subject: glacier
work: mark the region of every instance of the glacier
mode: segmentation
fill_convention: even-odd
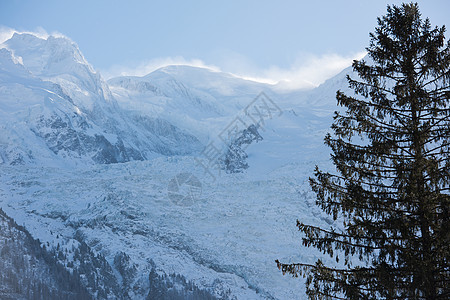
[[[105,81],[86,60],[76,44],[68,38],[51,36],[43,38],[27,33],[17,33],[0,47],[0,207],[49,249],[60,249],[68,253],[84,246],[96,264],[108,264],[103,273],[92,267],[98,282],[104,281],[102,294],[86,283],[95,298],[141,299],[154,297],[155,282],[150,278],[158,278],[182,295],[198,295],[220,299],[302,299],[306,297],[302,279],[283,276],[273,260],[313,262],[320,257],[326,261],[318,251],[301,247],[301,236],[295,228],[296,219],[319,226],[332,224],[333,220],[317,208],[308,181],[316,165],[331,169],[328,150],[323,144],[323,138],[329,129],[335,107],[335,94],[338,89],[348,91],[345,75],[351,72],[349,68],[312,90],[281,92],[275,86],[243,79],[226,73],[188,66],[167,66],[142,77],[124,76]],[[262,91],[280,110],[267,116],[258,126],[258,142],[245,144],[246,168],[237,174],[218,169],[205,169],[198,162],[210,144],[224,156],[229,146],[221,137],[237,120],[249,125],[255,125],[247,109]],[[179,174],[192,174],[201,184],[201,190],[192,195],[189,203],[176,203],[168,194],[169,183]],[[60,258],[60,263],[72,273],[81,262],[71,254]],[[108,288],[107,281],[116,282],[119,289]],[[88,275],[80,279],[88,283]]]

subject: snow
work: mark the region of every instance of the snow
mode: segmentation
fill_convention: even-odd
[[[5,168],[1,188],[4,192],[2,205],[11,216],[23,221],[32,234],[43,241],[51,241],[56,238],[49,231],[57,232],[69,241],[76,230],[80,230],[87,236],[88,244],[96,244],[95,249],[103,253],[110,262],[118,251],[124,251],[139,265],[142,274],[149,270],[148,260],[153,259],[158,267],[169,273],[182,274],[200,286],[210,287],[217,278],[240,299],[258,299],[255,289],[263,298],[290,299],[293,295],[302,293],[302,283],[281,275],[274,263],[274,259],[311,261],[317,256],[311,251],[301,253],[299,247],[300,236],[296,231],[295,222],[297,218],[325,226],[328,221],[313,204],[314,200],[308,187],[307,180],[313,163],[296,164],[277,170],[266,180],[256,179],[250,174],[224,175],[216,182],[211,182],[191,157],[179,157],[175,159],[159,158],[151,161],[133,162],[108,166],[100,165],[84,170],[66,170],[46,168]],[[191,172],[202,181],[202,195],[190,206],[180,206],[171,202],[167,195],[167,183],[179,172]],[[61,217],[69,218],[65,222]]]
[[[336,109],[334,97],[337,89],[346,89],[345,75],[347,70],[313,90],[279,94],[274,86],[245,80],[232,75],[199,68],[183,66],[169,66],[142,77],[118,77],[105,82],[86,61],[74,42],[64,38],[49,37],[45,39],[28,34],[16,34],[0,48],[0,206],[20,224],[24,224],[34,237],[54,245],[60,242],[72,248],[75,232],[82,233],[93,250],[102,253],[112,265],[115,254],[123,250],[139,268],[135,283],[147,282],[152,260],[161,272],[181,274],[200,287],[213,291],[231,290],[230,299],[305,299],[303,279],[284,277],[276,267],[275,258],[285,262],[299,261],[313,263],[321,254],[313,250],[301,248],[301,237],[295,225],[296,219],[319,226],[327,226],[333,222],[315,206],[315,199],[308,182],[316,164],[330,169],[329,151],[322,143],[332,121],[332,112]],[[215,143],[222,152],[226,148],[219,136],[237,117],[252,122],[245,110],[262,91],[280,110],[263,121],[259,129],[263,140],[247,147],[249,168],[243,173],[233,174],[222,173],[214,179],[196,162],[205,144]],[[69,133],[76,138],[101,136],[111,145],[118,145],[122,140],[128,149],[144,156],[144,161],[131,159],[112,164],[93,164],[87,146],[76,148],[62,147],[73,140]],[[171,201],[168,192],[169,182],[179,173],[191,173],[202,183],[201,195],[185,205]],[[54,136],[51,142],[61,146],[59,151],[51,151],[48,136]],[[20,163],[12,165],[13,158],[22,158]],[[146,295],[136,294],[134,298],[139,299]]]

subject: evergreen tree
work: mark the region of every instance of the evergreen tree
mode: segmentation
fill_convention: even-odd
[[[303,246],[312,246],[338,260],[338,254],[344,257],[341,267],[327,266],[319,259],[314,266],[302,263],[286,264],[275,261],[283,273],[306,276],[307,294],[312,299],[449,299],[450,273],[449,183],[450,179],[450,87],[450,44],[444,37],[445,26],[432,28],[428,19],[422,20],[417,4],[404,4],[400,6],[388,6],[386,15],[380,18],[367,50],[369,59],[353,62],[353,69],[358,73],[359,79],[347,78],[355,95],[349,96],[337,91],[337,105],[344,106],[343,112],[336,112],[332,127],[334,134],[325,136],[325,142],[332,150],[332,161],[336,168],[336,173],[323,172],[316,167],[315,178],[310,178],[310,183],[317,196],[317,205],[336,220],[339,216],[344,230],[334,228],[320,228],[297,221],[298,229],[304,233]]]

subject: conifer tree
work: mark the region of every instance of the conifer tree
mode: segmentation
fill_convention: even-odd
[[[294,276],[306,276],[307,295],[313,299],[450,299],[450,229],[449,225],[450,181],[450,70],[450,42],[445,39],[445,26],[432,28],[429,19],[422,20],[417,3],[388,6],[386,15],[378,19],[378,25],[370,36],[367,60],[353,61],[353,69],[358,75],[357,79],[347,78],[354,95],[346,95],[338,90],[336,97],[338,104],[343,107],[342,112],[335,112],[332,133],[325,136],[325,142],[332,150],[331,159],[336,168],[336,172],[325,172],[316,167],[314,178],[310,178],[310,184],[317,197],[316,203],[325,212],[342,222],[341,231],[334,227],[322,228],[297,221],[297,226],[304,235],[302,242],[305,247],[314,247],[333,258],[344,258],[339,267],[325,265],[320,259],[314,265],[302,263],[286,264],[276,261],[279,269]]]

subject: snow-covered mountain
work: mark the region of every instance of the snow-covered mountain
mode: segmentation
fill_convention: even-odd
[[[330,167],[327,148],[322,143],[332,121],[336,89],[347,90],[346,70],[313,90],[278,93],[275,86],[246,80],[226,73],[185,66],[168,66],[142,77],[124,76],[105,81],[86,61],[75,43],[64,37],[40,38],[30,34],[16,34],[0,48],[0,207],[50,249],[57,249],[67,255],[57,255],[57,262],[72,272],[76,271],[87,290],[96,298],[151,299],[304,299],[304,286],[301,280],[284,277],[275,266],[274,259],[313,262],[320,254],[310,249],[302,250],[295,224],[297,218],[316,225],[325,225],[333,222],[317,208],[307,181],[317,163],[323,168]],[[223,159],[234,159],[232,149],[239,151],[239,174],[221,166]]]
[[[130,115],[119,108],[108,87],[99,74],[88,64],[75,44],[66,38],[56,38],[51,36],[45,39],[29,34],[16,34],[11,39],[5,42],[0,53],[0,97],[1,101],[0,112],[0,125],[3,129],[0,135],[0,155],[3,161],[10,164],[26,163],[38,161],[50,163],[61,158],[75,158],[63,160],[63,164],[80,162],[111,163],[148,159],[157,155],[189,154],[201,150],[201,144],[194,136],[164,120],[144,115],[140,116]]]
[[[144,111],[148,114],[158,116],[192,132],[205,143],[214,136],[218,134],[220,129],[227,125],[231,118],[241,111],[262,91],[272,95],[271,86],[242,79],[226,73],[218,72],[207,69],[187,66],[167,66],[142,77],[127,76],[110,79],[108,83],[113,94],[122,108],[127,109],[133,109],[137,111]]]

